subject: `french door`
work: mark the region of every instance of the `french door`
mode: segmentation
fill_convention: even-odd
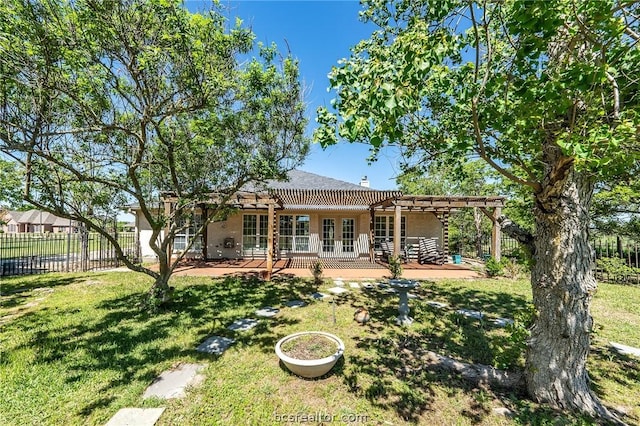
[[[341,256],[350,257],[356,254],[356,238],[355,219],[351,218],[343,218],[339,219],[333,218],[323,218],[321,233],[322,238],[321,251],[325,256]],[[340,225],[338,229],[338,224]]]

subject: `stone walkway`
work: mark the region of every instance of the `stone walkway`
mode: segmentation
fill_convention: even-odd
[[[107,422],[105,426],[154,426],[164,411],[164,407],[159,408],[122,408]]]
[[[186,389],[191,386],[196,386],[203,381],[205,377],[199,373],[206,366],[203,364],[180,364],[177,368],[163,372],[145,391],[143,395],[143,399],[152,398],[154,397],[163,399],[182,398],[186,395]]]

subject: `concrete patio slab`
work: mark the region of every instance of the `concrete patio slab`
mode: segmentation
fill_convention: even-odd
[[[320,292],[316,292],[310,295],[313,299],[317,300],[321,300],[331,297],[328,295]]]
[[[304,301],[298,300],[291,300],[287,302],[286,301],[285,306],[292,308],[298,308],[306,306],[306,304]]]
[[[360,284],[357,282],[350,282],[349,285],[350,288],[360,288]]]
[[[235,340],[224,337],[218,336],[212,336],[207,339],[197,347],[196,351],[203,352],[218,355],[222,355],[229,347],[229,346],[235,342]]]
[[[343,281],[339,279],[335,279],[334,282],[334,284],[335,286],[344,287],[344,283]]]
[[[253,328],[258,325],[258,320],[250,318],[245,318],[236,320],[226,328],[233,331],[247,331]]]
[[[502,327],[503,328],[507,326],[507,325],[514,324],[514,320],[513,319],[505,318],[498,318],[492,320],[492,323],[498,327]]]
[[[344,288],[340,287],[331,287],[333,288],[329,288],[327,291],[333,294],[334,294],[338,295],[343,293],[348,292],[348,290]]]
[[[258,316],[268,318],[273,317],[279,313],[279,309],[272,307],[265,307],[255,311],[255,314]]]
[[[640,348],[637,348],[629,346],[614,342],[610,342],[610,345],[619,353],[625,355],[632,355],[640,357]]]
[[[164,406],[159,408],[122,408],[107,422],[105,426],[154,426],[164,411]]]
[[[186,397],[186,388],[189,386],[195,386],[205,380],[203,375],[197,374],[206,366],[202,364],[181,364],[176,368],[162,372],[145,391],[143,395],[144,399],[155,397],[164,399],[181,398]]]
[[[477,319],[482,319],[484,315],[483,314],[482,312],[473,310],[463,309],[459,309],[455,312],[466,317]]]
[[[449,305],[446,303],[435,301],[427,301],[426,303],[430,306],[440,309],[446,308]]]

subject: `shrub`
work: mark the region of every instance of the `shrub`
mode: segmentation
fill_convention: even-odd
[[[322,284],[323,280],[323,268],[322,264],[320,260],[317,260],[311,264],[309,268],[313,276],[314,280],[314,284],[318,285]]]
[[[388,268],[391,274],[392,279],[396,279],[400,277],[402,274],[403,270],[401,257],[399,256],[390,256],[388,262]]]
[[[486,262],[485,266],[485,270],[488,277],[492,277],[499,276],[503,274],[503,265],[494,258],[492,257]]]

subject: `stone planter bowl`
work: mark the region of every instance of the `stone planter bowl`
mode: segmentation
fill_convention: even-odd
[[[341,339],[332,334],[318,331],[310,331],[291,334],[278,341],[275,347],[275,352],[280,359],[290,371],[299,376],[306,378],[313,378],[321,376],[329,372],[344,353],[345,347]],[[303,335],[312,335],[310,334],[321,335],[332,341],[336,344],[337,350],[333,355],[320,359],[302,360],[289,357],[282,352],[281,347],[285,342]]]

